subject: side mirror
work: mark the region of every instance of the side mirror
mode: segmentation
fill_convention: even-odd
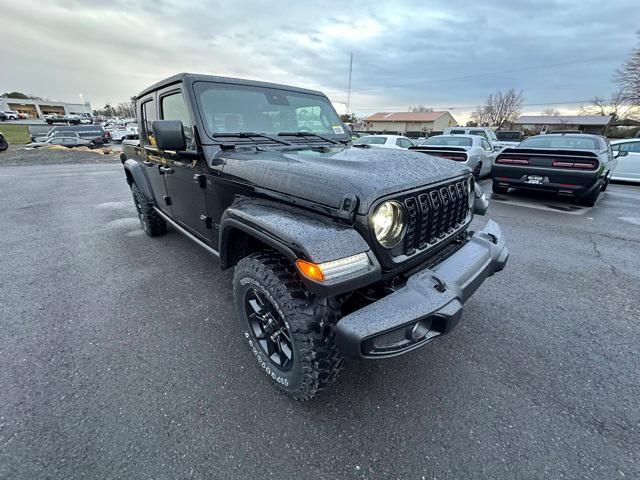
[[[629,152],[627,151],[620,151],[620,150],[616,152],[615,151],[614,158],[618,158],[627,156]]]
[[[186,150],[186,140],[184,134],[183,125],[181,121],[177,120],[158,120],[152,122],[152,128],[158,149],[162,150],[177,151],[181,151]]]

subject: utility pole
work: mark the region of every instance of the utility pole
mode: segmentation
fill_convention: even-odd
[[[353,52],[351,52],[350,55],[349,73],[348,82],[348,91],[346,108],[346,112],[347,116],[349,115],[350,105],[351,84],[352,72],[353,56]]]

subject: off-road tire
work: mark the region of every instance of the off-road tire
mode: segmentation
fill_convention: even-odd
[[[589,207],[593,207],[596,203],[598,198],[601,191],[601,189],[600,188],[596,188],[589,194],[585,196],[581,197],[578,198],[578,203],[581,205]]]
[[[297,400],[304,401],[309,400],[315,395],[334,381],[343,363],[336,346],[333,327],[338,319],[338,310],[331,299],[320,299],[307,291],[291,264],[285,258],[273,251],[263,251],[244,258],[236,265],[233,279],[234,299],[243,335],[255,360],[274,385]],[[246,294],[253,288],[265,296],[281,315],[291,337],[293,349],[293,364],[289,370],[284,371],[268,357],[258,343],[256,335],[250,325],[245,305]]]
[[[167,226],[165,220],[161,218],[153,208],[153,204],[146,199],[135,183],[131,183],[131,188],[134,204],[141,224],[145,232],[149,236],[158,236],[166,233]]]
[[[8,143],[4,137],[0,136],[0,151],[2,151],[7,150],[9,146]]]
[[[500,194],[507,194],[509,189],[509,187],[507,187],[501,186],[496,183],[493,183],[492,185],[492,189],[493,193]]]

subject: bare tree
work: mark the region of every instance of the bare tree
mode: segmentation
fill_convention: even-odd
[[[485,105],[477,107],[471,114],[472,121],[476,122],[480,125],[501,127],[515,122],[520,115],[521,107],[524,100],[522,91],[518,92],[512,88],[505,92],[499,92],[489,95]]]
[[[640,105],[634,105],[627,103],[626,96],[622,91],[612,94],[612,98],[608,100],[601,97],[594,97],[588,105],[584,105],[580,107],[580,113],[587,115],[599,115],[603,116],[610,115],[613,117],[613,121],[620,120],[640,115]]]
[[[633,49],[631,54],[622,67],[617,70],[614,78],[620,87],[622,99],[630,105],[640,106],[640,47]],[[640,42],[640,29],[637,33]]]
[[[415,107],[410,107],[410,111],[413,112],[433,112],[434,110],[433,108],[424,106],[425,105],[419,105]]]
[[[542,115],[545,116],[560,116],[560,111],[554,108],[547,108],[542,111]]]

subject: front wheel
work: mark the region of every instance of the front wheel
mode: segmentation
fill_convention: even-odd
[[[146,199],[135,183],[131,183],[131,189],[133,198],[139,220],[145,232],[149,236],[158,236],[166,233],[166,228],[167,228],[165,220],[159,216],[157,212],[153,208],[153,204]]]
[[[253,356],[261,369],[269,378],[273,384],[297,400],[308,400],[334,381],[342,365],[342,360],[337,351],[333,329],[337,316],[337,308],[331,307],[331,299],[319,299],[307,292],[290,263],[274,252],[266,251],[247,256],[236,265],[233,282],[235,305],[244,337]]]

